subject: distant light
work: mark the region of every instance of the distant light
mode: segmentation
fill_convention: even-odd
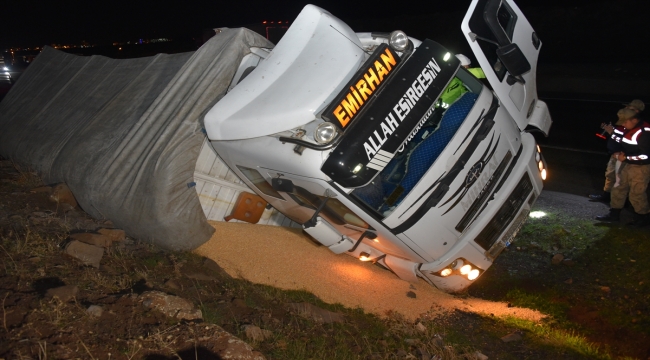
[[[3,67],[4,72],[5,71],[6,71],[10,70],[6,67]]]
[[[451,56],[452,55],[448,52],[444,55],[443,60],[444,61],[448,61]]]
[[[263,24],[266,24],[268,22],[266,21],[262,21]]]
[[[529,217],[534,218],[539,218],[543,217],[547,215],[545,212],[541,211],[534,211],[529,214]]]

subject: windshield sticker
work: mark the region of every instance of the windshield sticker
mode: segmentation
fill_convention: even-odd
[[[367,156],[370,162],[381,147],[397,128],[415,106],[426,91],[436,78],[441,69],[436,61],[433,57],[427,65],[417,77],[396,104],[392,107],[391,111],[381,124],[381,129],[379,134],[376,129],[363,145]],[[405,144],[410,141],[417,132],[428,119],[436,108],[432,105],[427,112],[418,123],[407,139],[401,146],[399,152],[403,151]],[[381,171],[383,167],[375,169]]]

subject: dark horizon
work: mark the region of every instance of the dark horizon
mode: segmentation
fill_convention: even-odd
[[[312,3],[325,9],[346,22],[368,19],[386,19],[430,14],[464,12],[471,1],[436,1],[424,3],[410,0],[396,4],[369,1],[355,2],[355,6],[324,0],[303,2],[291,1],[281,3],[254,1],[240,6],[205,0],[189,0],[176,7],[163,3],[117,0],[110,2],[84,2],[77,0],[62,2],[39,2],[28,0],[11,2],[4,6],[5,14],[3,21],[5,31],[0,32],[0,45],[2,49],[12,47],[32,47],[52,44],[79,43],[83,41],[91,43],[104,43],[139,39],[164,37],[177,39],[185,37],[199,36],[203,30],[218,27],[237,27],[269,20],[293,21],[306,3]],[[596,6],[603,3],[612,3],[612,0],[602,0],[596,3],[585,0],[558,1],[520,0],[517,4],[524,10],[529,7],[553,7]],[[636,0],[626,0],[630,3],[642,3]]]

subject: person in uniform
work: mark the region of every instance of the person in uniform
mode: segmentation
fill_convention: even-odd
[[[620,214],[628,197],[634,209],[634,221],[629,225],[640,226],[650,225],[650,208],[648,204],[646,191],[650,177],[650,124],[641,121],[636,111],[628,108],[622,110],[625,120],[623,124],[624,134],[620,137],[621,151],[617,153],[617,159],[623,163],[619,173],[620,181],[618,186],[614,186],[611,190],[610,210],[608,214],[597,216],[596,220],[611,222],[620,220]]]
[[[602,194],[591,194],[588,196],[591,201],[596,201],[608,203],[611,201],[611,190],[616,181],[615,167],[617,160],[615,155],[619,150],[619,143],[616,139],[621,137],[622,125],[625,120],[624,109],[630,109],[636,114],[638,114],[644,110],[645,105],[641,100],[635,99],[628,104],[623,104],[627,106],[617,112],[618,120],[614,125],[604,123],[600,125],[602,129],[609,134],[607,144],[607,148],[610,158],[607,164],[605,174],[605,182]]]

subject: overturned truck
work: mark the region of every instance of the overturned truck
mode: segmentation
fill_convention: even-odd
[[[307,4],[276,47],[250,33],[226,28],[183,64],[162,90],[144,87],[153,94],[122,133],[94,137],[111,154],[87,162],[88,154],[70,154],[103,179],[89,182],[73,175],[74,161],[62,172],[39,160],[36,168],[54,180],[65,180],[91,214],[110,218],[136,236],[144,234],[170,248],[191,248],[206,240],[210,232],[205,221],[229,219],[240,207],[251,206],[234,219],[257,223],[299,227],[336,254],[346,254],[383,266],[409,282],[421,278],[444,291],[461,291],[478,278],[513,240],[542,189],[547,167],[530,131],[531,127],[547,134],[552,123],[546,104],[537,98],[535,72],[541,42],[517,6],[510,0],[473,0],[461,26],[491,88],[487,86],[461,65],[456,55],[431,39],[417,40],[397,30],[390,33],[357,33],[326,10]],[[96,122],[101,128],[112,115],[115,94],[94,112],[101,115]],[[0,146],[3,155],[33,163],[38,156],[25,157],[12,146]],[[228,60],[211,82],[191,71],[199,66],[206,75],[214,74],[215,59]],[[0,126],[7,128],[6,116],[14,110],[3,102],[0,106]],[[227,55],[235,32],[241,39],[234,55]],[[119,200],[106,211],[99,208],[111,198]],[[458,94],[451,102],[445,94],[453,89]],[[172,126],[160,125],[159,114]],[[165,180],[160,184],[157,173],[163,173]],[[121,184],[105,185],[114,182],[117,173]],[[168,156],[179,158],[170,164]]]

